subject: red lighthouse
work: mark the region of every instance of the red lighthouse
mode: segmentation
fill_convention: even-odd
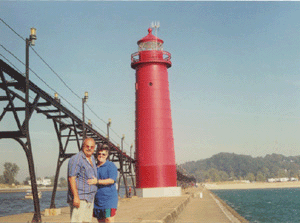
[[[175,160],[174,145],[172,125],[168,73],[167,69],[172,65],[171,60],[171,54],[163,50],[163,41],[152,34],[152,29],[148,28],[148,35],[137,42],[139,51],[131,55],[131,67],[136,70],[136,127],[135,132],[136,136],[136,183],[138,196],[147,197],[180,196],[182,191],[177,185],[176,165]]]

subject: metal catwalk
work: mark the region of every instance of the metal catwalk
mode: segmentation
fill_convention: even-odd
[[[28,162],[29,170],[34,201],[34,213],[33,222],[42,222],[37,188],[35,170],[30,138],[29,121],[34,111],[48,119],[52,119],[59,146],[58,150],[59,152],[50,208],[55,208],[55,198],[58,182],[58,178],[61,166],[65,160],[76,154],[67,152],[68,146],[70,142],[75,141],[79,151],[85,133],[87,137],[93,138],[96,143],[107,143],[110,148],[110,160],[117,163],[119,167],[119,179],[118,184],[123,179],[126,191],[126,196],[128,196],[127,186],[133,185],[133,193],[135,196],[135,191],[134,170],[135,160],[124,152],[107,138],[95,130],[92,125],[86,124],[82,120],[61,104],[59,99],[54,98],[30,81],[28,85],[28,101],[26,104],[26,78],[21,74],[0,59],[0,89],[0,106],[4,105],[2,113],[0,112],[0,125],[6,115],[10,118],[11,123],[15,122],[17,128],[13,131],[0,131],[0,139],[6,138],[12,139],[18,142],[22,147],[25,152]],[[132,179],[129,185],[126,179]],[[12,116],[6,114],[12,113]]]

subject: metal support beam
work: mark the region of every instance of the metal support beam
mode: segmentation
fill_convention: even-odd
[[[41,222],[41,217],[39,200],[38,196],[36,178],[34,164],[31,147],[30,143],[26,142],[25,144],[21,139],[17,138],[12,138],[15,140],[21,145],[25,153],[27,158],[30,176],[32,193],[33,194],[34,208],[34,215],[32,221],[33,222]]]
[[[17,138],[24,137],[26,136],[22,133],[24,132],[18,131],[4,131],[6,132],[2,131],[4,132],[0,132],[0,139],[3,138]]]
[[[50,113],[54,112],[57,113],[61,111],[57,109],[53,109],[55,110],[41,110],[36,112],[39,113]]]
[[[4,90],[5,94],[0,95],[0,102],[7,102],[7,105],[3,106],[3,110],[0,114],[0,124],[8,112],[12,112],[18,127],[13,131],[4,131],[0,132],[0,138],[9,138],[17,140],[22,146],[25,152],[27,157],[34,200],[34,216],[32,221],[41,221],[39,201],[37,193],[37,189],[35,171],[32,153],[29,128],[28,124],[31,117],[35,111],[46,118],[50,117],[53,121],[59,144],[59,152],[55,177],[55,186],[52,195],[50,208],[55,207],[55,196],[57,188],[60,169],[64,161],[76,153],[66,153],[69,142],[76,141],[79,151],[81,148],[81,143],[85,132],[87,136],[93,138],[97,142],[108,143],[110,149],[111,161],[120,163],[121,168],[119,169],[121,178],[118,180],[123,180],[126,188],[126,196],[128,196],[127,183],[127,176],[132,176],[131,164],[135,163],[134,159],[124,153],[105,136],[96,131],[91,125],[82,125],[84,122],[65,107],[56,99],[49,95],[32,82],[0,59],[0,89]],[[5,78],[4,73],[12,78],[15,82],[11,83],[7,82]],[[26,114],[24,120],[18,120],[25,115],[19,115],[24,109]],[[36,96],[33,101],[29,101],[29,93]],[[20,102],[26,105],[25,107],[20,106]],[[29,68],[29,62],[26,66]],[[25,72],[29,72],[28,68]],[[71,125],[69,122],[71,119]],[[10,118],[11,116],[6,116]]]
[[[129,197],[128,191],[127,180],[124,173],[123,166],[123,153],[122,151],[119,157],[119,165],[120,163],[119,173],[120,173],[118,185],[118,192],[119,194],[120,186],[121,178],[123,178],[124,185],[125,187],[126,197]]]
[[[13,99],[14,97],[10,95],[10,94],[7,84],[6,86],[5,84],[4,89],[6,93],[6,97],[8,98],[10,107],[14,109]],[[19,130],[23,132],[23,134],[27,134],[26,133],[22,127],[18,116],[16,111],[14,110],[13,109],[13,114],[16,122],[19,129]],[[6,83],[6,80],[2,71],[1,69],[0,75],[1,77],[2,83]]]

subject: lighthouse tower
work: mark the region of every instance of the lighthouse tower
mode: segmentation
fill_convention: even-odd
[[[136,136],[136,179],[137,195],[141,197],[156,197],[181,196],[181,188],[177,186],[177,177],[174,148],[174,143],[172,125],[170,99],[168,77],[168,73],[167,69],[171,67],[171,54],[163,50],[163,41],[152,34],[152,29],[148,28],[148,35],[137,42],[139,51],[131,55],[131,67],[136,70],[136,127],[135,132]]]

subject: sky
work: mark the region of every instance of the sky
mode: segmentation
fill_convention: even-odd
[[[79,117],[81,117],[81,100],[78,96],[83,97],[85,91],[90,92],[87,104],[92,110],[86,109],[86,120],[90,119],[100,133],[106,135],[106,122],[110,117],[112,122],[110,135],[114,143],[121,144],[121,135],[125,134],[125,149],[128,154],[130,145],[134,142],[135,120],[135,72],[130,66],[132,53],[137,51],[137,41],[148,34],[147,30],[152,22],[159,21],[160,27],[156,35],[164,41],[164,50],[171,53],[172,67],[168,69],[176,163],[205,159],[221,152],[240,154],[256,157],[274,153],[290,156],[298,156],[300,149],[300,88],[299,72],[300,68],[300,2],[232,2],[170,1],[122,2],[106,1],[74,2],[44,1],[38,2],[0,1],[0,16],[15,32],[0,21],[0,58],[11,63],[24,73],[26,68],[14,56],[25,63],[25,44],[24,39],[29,37],[31,27],[37,28],[37,39],[34,49],[55,72],[51,71],[34,52],[30,49],[30,67],[47,85],[31,72],[29,79],[52,96],[56,91],[62,99],[62,103]],[[52,122],[40,114],[34,113],[30,123],[30,134],[32,142],[34,160],[38,177],[54,176],[58,153],[58,144]],[[28,167],[25,154],[20,145],[10,139],[0,139],[0,174],[2,174],[4,161],[16,163],[20,168],[17,179],[22,180],[28,176]],[[0,132],[13,128],[13,119],[9,117],[0,122]],[[60,176],[66,176],[66,161]],[[76,152],[76,147],[67,148],[69,152]],[[5,106],[1,101],[0,110]],[[8,53],[2,46],[13,54]]]

